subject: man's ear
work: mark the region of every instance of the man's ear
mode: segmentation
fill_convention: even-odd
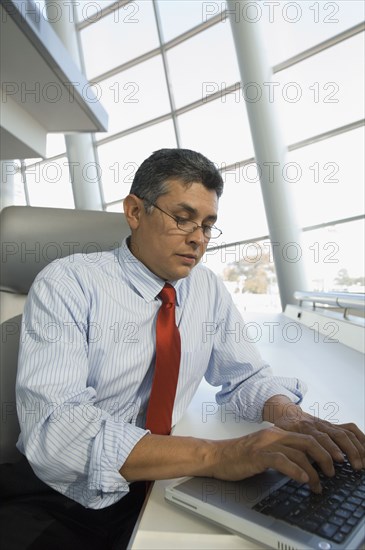
[[[141,214],[145,211],[144,206],[142,199],[132,194],[130,194],[124,199],[123,203],[124,213],[128,223],[131,229],[133,230],[137,229],[140,223]]]

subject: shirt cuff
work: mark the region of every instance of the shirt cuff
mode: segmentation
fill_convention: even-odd
[[[93,442],[89,467],[87,487],[87,506],[94,508],[101,508],[117,502],[129,492],[129,483],[119,472],[135,445],[149,432],[145,430],[128,423],[121,423],[112,417],[105,420],[104,425]]]
[[[261,378],[250,385],[249,392],[247,387],[241,388],[235,398],[234,402],[223,399],[217,393],[217,403],[222,406],[229,406],[231,413],[233,407],[238,416],[250,422],[263,422],[263,408],[268,399],[277,395],[283,395],[288,397],[294,404],[300,404],[307,390],[306,384],[299,379],[295,378],[274,376],[274,377]]]

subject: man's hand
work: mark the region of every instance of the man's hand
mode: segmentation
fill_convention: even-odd
[[[272,428],[264,429],[238,439],[215,442],[217,447],[217,457],[211,475],[216,478],[230,480],[240,480],[262,472],[269,468],[275,469],[301,483],[308,483],[313,492],[321,492],[321,487],[317,473],[310,461],[315,461],[326,475],[331,476],[335,473],[332,459],[329,453],[310,435],[295,433],[290,433],[277,427]]]
[[[312,437],[327,451],[334,461],[339,462],[343,462],[345,454],[354,469],[358,469],[365,468],[365,436],[359,428],[353,423],[343,424],[333,424],[315,417],[305,412],[298,406],[290,402],[290,400],[283,396],[275,396],[267,401],[265,405],[264,414],[264,419],[274,423],[274,425],[284,430],[308,435]]]
[[[294,420],[284,416],[276,421],[275,425],[285,430],[310,435],[316,439],[328,452],[334,461],[342,462],[345,454],[354,469],[358,469],[365,468],[365,436],[356,425],[352,423],[335,425],[323,420],[315,418],[309,414],[302,411],[301,416]]]

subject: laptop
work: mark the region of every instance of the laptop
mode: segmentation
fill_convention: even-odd
[[[348,462],[335,465],[336,475],[330,479],[319,472],[323,489],[320,495],[312,493],[306,484],[301,484],[273,470],[268,470],[264,473],[238,482],[232,482],[203,477],[187,478],[174,482],[166,488],[165,497],[174,504],[215,523],[234,533],[259,543],[265,547],[280,550],[357,550],[365,540],[365,470],[354,471]]]

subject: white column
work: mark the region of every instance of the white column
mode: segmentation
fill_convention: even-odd
[[[260,182],[269,230],[281,301],[283,311],[287,303],[296,303],[293,297],[294,290],[308,290],[304,262],[304,252],[301,242],[301,232],[294,210],[294,202],[289,182],[284,179],[282,170],[285,165],[287,151],[276,115],[274,103],[270,103],[266,91],[272,79],[272,72],[266,57],[261,35],[261,23],[249,21],[245,16],[247,0],[227,0],[227,9],[229,14],[242,82],[243,90],[249,90],[248,83],[262,91],[259,101],[245,101],[252,135],[256,161],[261,170]]]
[[[102,210],[102,198],[100,190],[100,171],[95,157],[92,138],[90,133],[75,134],[65,135],[66,146],[68,161],[70,164],[70,175],[72,186],[75,205],[75,209]],[[59,1],[56,9],[54,0],[46,0],[46,4],[47,12],[50,22],[66,47],[77,66],[81,69],[81,61],[76,32],[75,22],[76,7],[73,0]]]
[[[1,183],[0,188],[0,210],[8,206],[14,205],[15,201],[14,173],[15,175],[16,169],[13,160],[1,160],[0,163]]]

